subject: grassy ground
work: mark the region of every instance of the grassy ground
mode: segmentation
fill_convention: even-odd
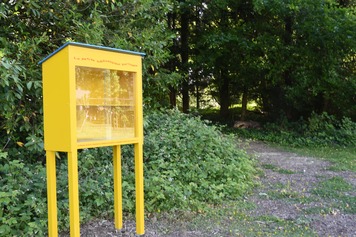
[[[289,221],[273,216],[267,216],[269,215],[253,217],[247,214],[248,210],[254,209],[256,204],[242,200],[237,201],[228,201],[225,205],[221,206],[211,207],[203,213],[176,213],[164,214],[158,216],[158,220],[168,223],[175,223],[172,225],[164,225],[165,227],[160,229],[168,236],[175,236],[171,234],[179,229],[179,233],[186,233],[182,236],[219,236],[223,237],[232,236],[242,236],[246,237],[265,236],[318,236],[301,219],[299,222]]]
[[[282,147],[285,149],[301,154],[320,158],[331,162],[334,164],[328,169],[336,171],[347,171],[347,170],[351,171],[356,172],[356,147],[326,147],[310,148],[306,147],[302,148],[296,148]]]

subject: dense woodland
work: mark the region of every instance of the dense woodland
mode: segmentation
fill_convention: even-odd
[[[0,3],[0,50],[1,66],[0,70],[1,132],[1,141],[3,145],[16,142],[30,146],[41,140],[42,113],[40,60],[67,41],[73,41],[137,51],[147,53],[144,62],[144,108],[178,107],[187,113],[193,108],[199,109],[207,103],[218,102],[221,117],[227,117],[230,112],[229,108],[236,103],[242,103],[241,119],[245,119],[247,102],[256,101],[259,109],[273,120],[283,117],[293,121],[302,117],[308,118],[312,112],[319,113],[324,112],[339,117],[348,116],[354,120],[356,115],[356,3],[352,0],[290,0],[286,1],[274,0],[226,0],[204,1],[192,0],[94,1],[90,0],[76,1],[29,1],[11,0]]]

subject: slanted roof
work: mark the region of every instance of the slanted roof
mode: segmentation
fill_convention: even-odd
[[[47,60],[63,49],[69,45],[73,45],[76,46],[89,48],[103,50],[121,53],[131,54],[134,55],[145,56],[145,53],[138,52],[113,48],[102,46],[98,46],[89,44],[74,42],[67,42],[59,48],[49,55],[41,60],[39,63],[40,64],[44,63]]]

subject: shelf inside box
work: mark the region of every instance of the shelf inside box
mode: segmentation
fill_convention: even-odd
[[[134,127],[135,110],[134,83],[136,74],[132,72],[76,66],[76,108],[77,130],[77,140],[80,142],[88,140],[111,140],[129,138],[133,138],[135,134]]]

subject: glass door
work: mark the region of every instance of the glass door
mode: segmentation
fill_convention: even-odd
[[[78,66],[76,66],[76,105],[77,127],[77,142],[83,142],[101,140],[115,140],[129,138],[134,138],[135,134],[134,128],[135,122],[134,118],[135,94],[134,87],[136,72],[131,72],[107,69]]]

